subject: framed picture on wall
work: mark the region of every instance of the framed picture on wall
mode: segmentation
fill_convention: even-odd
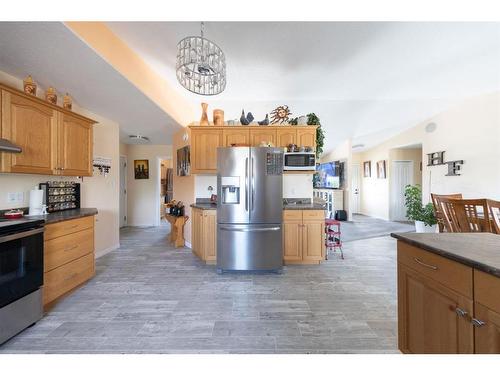
[[[377,178],[384,179],[386,178],[386,161],[384,160],[377,162]]]
[[[177,150],[177,175],[180,176],[189,176],[190,174],[190,146],[185,146]]]
[[[134,160],[134,173],[135,179],[149,179],[149,160]]]
[[[371,177],[371,161],[367,161],[363,162],[363,172],[364,170],[363,176],[366,177]]]

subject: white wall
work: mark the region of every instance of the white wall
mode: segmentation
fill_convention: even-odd
[[[210,198],[211,194],[208,190],[208,186],[212,186],[213,188],[212,194],[217,194],[217,175],[195,175],[195,198]]]
[[[73,177],[59,177],[47,175],[0,174],[0,209],[27,207],[29,203],[29,191],[40,182],[56,180],[73,180],[81,183],[81,207],[96,207],[99,213],[96,218],[95,235],[95,241],[96,257],[119,247],[119,176],[118,172],[119,136],[119,124],[91,112],[73,103],[73,111],[98,121],[94,126],[94,155],[112,158],[111,172],[106,178],[97,174],[93,177],[84,177],[83,181]],[[0,82],[22,90],[22,79],[17,78],[0,71]],[[10,204],[6,201],[8,192],[25,192],[23,203]],[[40,97],[43,93],[43,88],[37,89]]]
[[[385,219],[389,219],[389,187],[391,163],[387,163],[387,179],[377,179],[375,163],[379,160],[390,160],[391,150],[403,146],[422,144],[423,168],[421,177],[424,203],[430,201],[430,192],[440,194],[461,193],[467,198],[488,198],[500,200],[500,92],[474,97],[405,131],[375,147],[362,153],[355,154],[355,159],[359,160],[361,167],[363,161],[372,160],[372,178],[361,178],[361,213]],[[464,160],[460,176],[445,176],[448,166],[427,167],[426,153],[445,151],[445,161]],[[437,129],[431,133],[426,132],[425,127],[432,122],[437,125]]]
[[[158,224],[160,211],[159,200],[160,195],[159,174],[160,158],[167,159],[172,158],[172,145],[130,145],[120,147],[123,156],[126,151],[127,161],[127,169],[128,173],[127,178],[127,223],[131,226],[154,226]],[[134,160],[142,160],[144,159],[149,160],[149,179],[135,179],[134,172]]]
[[[313,174],[283,174],[283,198],[306,198],[313,199]]]

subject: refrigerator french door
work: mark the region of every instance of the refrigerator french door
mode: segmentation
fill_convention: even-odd
[[[283,151],[279,148],[251,147],[230,147],[217,149],[217,183],[218,189],[217,224],[217,266],[219,271],[232,270],[272,270],[279,271],[282,267],[282,187]]]

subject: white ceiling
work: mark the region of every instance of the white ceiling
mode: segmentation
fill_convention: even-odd
[[[325,151],[329,151],[348,138],[353,138],[353,144],[361,143],[369,147],[458,103],[464,98],[500,89],[500,23],[425,23],[347,22],[313,23],[281,22],[210,22],[205,24],[205,36],[218,44],[226,54],[228,82],[226,91],[215,97],[202,97],[189,92],[176,83],[175,70],[176,43],[185,36],[199,33],[199,22],[109,22],[108,26],[184,97],[198,107],[200,102],[207,101],[211,108],[223,108],[227,119],[238,118],[242,108],[253,113],[258,120],[278,105],[288,104],[294,116],[315,112],[320,118],[326,133]],[[0,23],[0,69],[19,78],[31,73],[43,88],[53,84],[61,93],[70,92],[78,104],[119,123],[123,141],[129,133],[149,136],[155,144],[171,144],[171,134],[181,127],[168,115],[61,23]]]
[[[218,44],[226,54],[228,83],[225,92],[215,97],[204,97],[193,94],[182,88],[176,81],[175,70],[176,43],[187,35],[199,34],[199,22],[111,22],[107,25],[186,98],[198,106],[201,101],[207,101],[211,108],[223,108],[227,118],[239,118],[242,108],[253,113],[258,120],[278,105],[287,103],[295,116],[314,111],[320,118],[327,134],[325,151],[329,151],[347,138],[353,137],[353,144],[362,143],[369,147],[388,137],[460,102],[463,98],[500,89],[500,23],[434,23],[340,22],[318,23],[278,22],[211,22],[205,24],[205,36]]]
[[[93,112],[120,123],[120,137],[122,142],[129,143],[128,135],[133,134],[147,135],[152,140],[151,144],[171,144],[171,135],[181,127],[143,93],[120,74],[60,22],[0,22],[0,70],[17,77],[22,78],[30,74],[43,89],[53,85],[61,95],[67,92],[74,98],[75,103]]]

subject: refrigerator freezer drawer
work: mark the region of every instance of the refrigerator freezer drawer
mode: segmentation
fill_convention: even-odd
[[[217,229],[217,268],[224,271],[229,270],[254,271],[265,271],[280,270],[282,267],[282,228],[281,224],[250,225],[224,224],[218,224]]]

